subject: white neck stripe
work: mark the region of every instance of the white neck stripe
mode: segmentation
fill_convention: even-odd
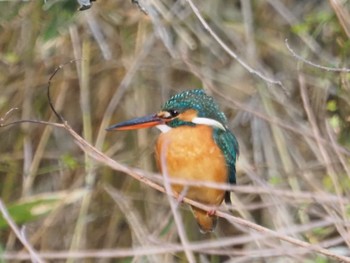
[[[201,117],[194,117],[191,122],[197,124],[207,125],[209,126],[216,127],[222,130],[226,131],[225,127],[219,122],[213,119]],[[157,128],[163,133],[165,133],[171,130],[172,128],[169,126],[165,124],[160,124],[155,127]]]
[[[196,117],[192,119],[192,122],[196,124],[201,124],[216,127],[225,131],[226,131],[225,127],[219,122],[213,119],[201,117]]]

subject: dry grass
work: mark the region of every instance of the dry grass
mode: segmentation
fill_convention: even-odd
[[[117,262],[333,262],[340,259],[350,263],[349,208],[350,171],[349,162],[349,75],[348,4],[337,0],[321,1],[175,1],[139,1],[148,16],[128,1],[96,1],[90,10],[77,13],[75,1],[60,1],[0,2],[0,124],[26,119],[60,122],[50,109],[46,95],[46,87],[52,73],[57,66],[72,60],[57,73],[51,83],[51,94],[56,109],[67,123],[53,125],[28,123],[7,126],[0,129],[0,207],[4,217],[0,219],[0,261],[31,260],[35,262]],[[170,94],[201,86],[216,98],[229,118],[230,127],[239,139],[241,152],[238,164],[238,186],[215,185],[232,190],[233,206],[223,205],[218,212],[220,218],[217,232],[202,236],[187,206],[176,203],[163,188],[163,177],[154,173],[153,145],[158,132],[151,129],[132,132],[106,133],[104,129],[111,123],[157,111]],[[189,203],[207,209],[211,208],[185,199]]]

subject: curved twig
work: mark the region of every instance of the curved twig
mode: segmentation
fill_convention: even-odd
[[[251,67],[244,61],[231,49],[227,46],[224,42],[214,31],[208,24],[203,17],[198,9],[192,1],[193,0],[186,0],[190,6],[193,12],[199,20],[202,25],[204,28],[214,39],[223,49],[226,52],[248,71],[248,72],[256,75],[265,81],[269,83],[278,85],[282,87],[283,89],[283,85],[282,82],[278,80],[272,79],[266,76],[259,71],[256,70]]]
[[[56,67],[54,71],[49,78],[48,82],[47,91],[48,102],[51,109],[58,119],[63,123],[65,123],[65,120],[62,115],[57,112],[52,102],[51,97],[50,91],[51,85],[51,83],[53,79],[60,69],[61,69],[66,65],[70,64],[77,61],[81,60],[83,59],[74,59],[62,64],[61,64],[57,67]]]
[[[302,57],[295,52],[290,46],[288,42],[288,39],[285,39],[285,44],[288,50],[293,56],[294,57],[308,65],[321,69],[328,71],[337,72],[350,72],[350,69],[348,68],[342,67],[344,68],[329,67],[323,66],[310,61]]]

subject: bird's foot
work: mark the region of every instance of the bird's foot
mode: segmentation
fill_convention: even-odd
[[[176,200],[178,204],[183,203],[184,199],[185,196],[182,194],[177,194],[176,196]]]
[[[216,209],[214,208],[209,210],[208,209],[207,214],[209,216],[214,216],[216,213]]]

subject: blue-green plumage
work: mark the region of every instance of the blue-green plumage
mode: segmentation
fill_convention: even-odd
[[[227,120],[223,112],[221,112],[218,106],[215,102],[212,97],[208,96],[203,90],[199,89],[194,89],[196,90],[191,90],[180,93],[171,97],[165,104],[162,109],[166,111],[173,110],[183,111],[189,109],[195,109],[198,113],[198,117],[204,117],[216,120],[222,124],[226,127]],[[175,127],[179,126],[178,119],[176,119],[173,121],[168,123],[169,126]],[[185,124],[190,124],[189,122]]]
[[[216,143],[223,153],[225,157],[225,160],[229,169],[228,181],[232,184],[236,184],[236,171],[235,166],[239,151],[238,143],[233,133],[230,132],[227,125],[227,119],[223,112],[221,112],[218,106],[215,102],[212,97],[208,96],[202,89],[196,89],[183,92],[172,97],[166,102],[162,109],[164,111],[178,111],[180,113],[189,109],[193,109],[197,111],[199,117],[201,117],[215,120],[222,124],[225,130],[213,126],[213,136]],[[175,118],[166,124],[172,127],[177,127],[182,125],[195,126],[196,124]],[[225,198],[226,202],[230,200],[228,193]]]
[[[226,118],[223,112],[221,112],[215,101],[202,90],[198,89],[183,92],[172,97],[165,103],[160,112],[126,121],[111,126],[106,130],[129,130],[157,126],[162,132],[157,141],[156,148],[156,158],[161,170],[166,169],[167,173],[171,178],[178,179],[201,180],[221,183],[228,182],[232,184],[236,184],[236,171],[235,166],[239,150],[237,141],[234,135],[229,131]],[[230,202],[230,195],[228,191],[206,187],[193,186],[186,189],[186,196],[194,200],[202,202],[209,205],[220,205],[225,197],[226,202]],[[214,230],[217,219],[215,212],[202,210],[197,207],[192,206],[192,210],[202,232],[209,232]],[[172,184],[172,190],[181,195],[185,189],[182,185]],[[165,164],[162,162],[160,157],[164,157]]]

